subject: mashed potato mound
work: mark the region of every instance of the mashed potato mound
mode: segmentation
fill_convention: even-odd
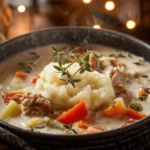
[[[51,63],[46,66],[42,72],[41,71],[40,77],[37,82],[35,88],[35,93],[40,93],[45,97],[50,100],[54,109],[64,109],[72,107],[81,101],[85,101],[86,107],[90,110],[94,110],[98,108],[102,105],[109,103],[115,96],[115,95],[110,78],[96,71],[92,72],[85,71],[85,72],[81,74],[79,73],[77,74],[72,78],[77,79],[81,79],[81,81],[76,83],[75,84],[75,88],[70,84],[71,83],[67,84],[63,81],[59,79],[62,78],[55,68],[54,69],[53,65],[59,65],[56,63]],[[68,69],[70,73],[71,74],[75,73],[79,66],[76,62]]]

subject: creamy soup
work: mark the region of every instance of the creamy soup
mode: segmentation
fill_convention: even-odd
[[[89,134],[96,133],[123,127],[139,121],[150,114],[150,97],[149,99],[150,89],[149,85],[150,79],[150,64],[142,58],[129,53],[128,52],[108,47],[96,45],[90,45],[88,49],[82,48],[76,48],[65,44],[60,44],[41,48],[21,53],[6,61],[0,64],[0,81],[1,85],[0,114],[1,119],[13,125],[35,132],[41,132],[57,134]]]

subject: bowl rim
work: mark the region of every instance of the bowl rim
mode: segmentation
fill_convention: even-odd
[[[38,136],[47,137],[55,139],[68,140],[74,140],[87,139],[91,139],[99,137],[107,137],[119,134],[128,132],[129,131],[133,131],[133,130],[142,126],[150,122],[150,115],[146,117],[140,120],[139,120],[132,124],[124,127],[120,127],[115,129],[105,131],[92,134],[81,134],[75,135],[77,134],[71,135],[66,135],[47,133],[39,132],[35,132],[25,129],[15,126],[4,121],[0,119],[0,126],[1,126],[9,130],[13,130],[25,133],[32,135]],[[98,32],[105,32],[109,34],[113,34],[114,36],[118,36],[117,35],[132,41],[139,43],[139,44],[144,46],[150,50],[150,45],[136,38],[131,36],[124,33],[119,32],[107,29],[93,29],[92,27],[80,26],[82,27],[70,26],[66,26],[64,27],[56,27],[48,28],[31,32],[21,35],[4,42],[0,44],[0,48],[6,45],[8,45],[15,41],[20,39],[21,38],[30,36],[32,34],[40,33],[40,32],[52,30],[56,30],[70,29],[74,30],[77,29],[94,30],[98,30]]]

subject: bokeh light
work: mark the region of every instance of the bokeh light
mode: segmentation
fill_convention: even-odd
[[[102,28],[101,27],[100,25],[96,24],[93,26],[93,28],[98,29]]]
[[[90,4],[91,0],[83,0],[83,2],[88,4],[89,2]]]
[[[133,20],[128,20],[126,23],[126,27],[129,29],[134,29],[136,26],[136,22]]]
[[[115,3],[112,1],[107,1],[105,4],[105,6],[106,10],[111,11],[115,8]]]
[[[21,13],[25,12],[26,8],[24,5],[19,5],[18,8],[17,8],[20,13]]]

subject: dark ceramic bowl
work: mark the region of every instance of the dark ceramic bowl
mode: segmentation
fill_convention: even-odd
[[[148,117],[132,125],[116,129],[109,131],[87,135],[57,135],[41,133],[37,133],[19,128],[1,121],[0,122],[0,126],[6,129],[24,139],[30,143],[38,149],[42,150],[43,149],[56,149],[69,150],[67,149],[74,150],[72,149],[79,150],[89,150],[93,149],[102,150],[139,150],[141,149],[146,150],[150,144],[150,117]],[[67,28],[61,27],[63,28],[53,28],[35,32],[24,35],[11,40],[4,43],[0,46],[0,52],[1,54],[0,61],[2,61],[9,58],[13,55],[15,55],[19,52],[33,48],[44,46],[51,44],[63,43],[88,45],[89,44],[98,44],[115,47],[120,49],[124,49],[130,52],[143,57],[150,62],[150,46],[147,44],[130,36],[112,31],[100,29],[101,30],[84,27],[65,27]]]

